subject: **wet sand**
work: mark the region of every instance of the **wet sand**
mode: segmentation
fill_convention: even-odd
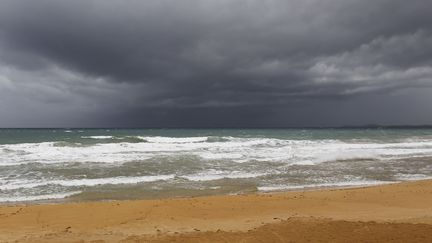
[[[227,196],[218,196],[176,199],[98,202],[32,205],[8,205],[0,206],[0,242],[184,242],[405,242],[432,242],[432,180],[419,181],[361,188],[336,189]]]

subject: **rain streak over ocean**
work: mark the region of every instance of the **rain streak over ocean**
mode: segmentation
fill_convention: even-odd
[[[287,190],[299,190],[315,188],[372,185],[419,179],[432,178],[432,129],[373,129],[0,129],[0,203],[27,201],[72,201],[179,197],[221,194],[230,194]]]

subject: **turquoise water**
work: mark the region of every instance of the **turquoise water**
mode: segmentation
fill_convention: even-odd
[[[0,202],[51,200],[63,200],[74,201],[173,197],[299,189],[332,186],[358,186],[428,178],[432,176],[432,129],[375,129],[0,129]]]

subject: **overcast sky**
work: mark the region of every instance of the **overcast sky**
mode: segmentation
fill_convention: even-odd
[[[164,127],[169,126],[182,127],[231,126],[242,127],[363,125],[372,123],[387,124],[432,124],[432,0],[170,0],[0,0],[0,127]]]

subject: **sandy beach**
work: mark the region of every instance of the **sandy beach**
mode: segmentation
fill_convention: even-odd
[[[51,204],[4,205],[0,207],[0,242],[168,242],[172,241],[183,242],[339,242],[432,242],[432,180],[410,182],[361,188],[330,189],[262,194],[236,195],[152,200],[94,202]]]

